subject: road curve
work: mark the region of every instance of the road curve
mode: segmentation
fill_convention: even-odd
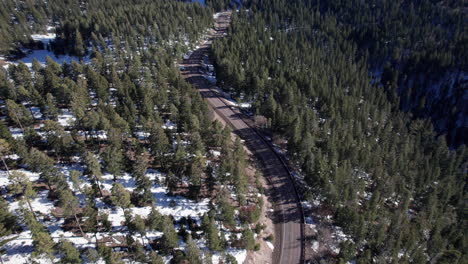
[[[232,127],[234,132],[244,139],[247,147],[253,153],[262,161],[262,169],[264,176],[272,187],[273,192],[270,197],[275,205],[273,221],[275,225],[275,245],[272,259],[274,263],[282,264],[285,263],[303,263],[303,254],[304,250],[303,245],[304,238],[303,231],[303,216],[301,206],[293,183],[288,170],[280,158],[269,145],[254,128],[250,127],[245,121],[241,114],[234,110],[213,90],[213,85],[203,76],[204,70],[202,64],[203,57],[209,54],[211,50],[211,43],[214,38],[222,37],[225,33],[230,21],[230,12],[224,12],[215,18],[215,26],[206,42],[193,52],[189,58],[184,60],[181,66],[182,75],[195,87],[207,101],[211,109],[212,109]]]

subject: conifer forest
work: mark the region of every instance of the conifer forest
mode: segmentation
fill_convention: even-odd
[[[371,263],[468,264],[468,150],[468,5],[461,0],[88,0],[2,0],[0,10],[0,263],[87,263],[216,264],[269,263],[366,264]]]

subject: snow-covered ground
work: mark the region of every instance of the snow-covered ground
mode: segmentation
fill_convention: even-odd
[[[76,119],[76,118],[72,112],[68,109],[61,109],[62,113],[58,115],[58,121],[62,126],[66,127],[72,125]]]
[[[10,170],[10,172],[16,171],[19,172],[26,174],[26,175],[30,181],[35,181],[39,179],[39,173],[36,173],[25,170],[23,169],[19,169],[21,170]],[[0,173],[0,187],[4,187],[11,183],[10,182],[8,179],[8,175],[6,171],[1,170]]]
[[[244,263],[245,260],[247,256],[247,251],[243,249],[229,249],[224,252],[227,254],[229,254],[233,256],[239,264]],[[221,259],[221,255],[218,253],[212,255],[212,262],[215,263],[219,263]]]
[[[18,138],[22,138],[23,136],[23,130],[19,128],[11,127],[9,127],[9,129],[11,133],[13,138],[17,139]]]
[[[7,61],[7,65],[3,66],[8,68],[8,64],[16,64],[20,62],[25,63],[28,67],[32,67],[32,63],[35,58],[39,63],[45,65],[46,63],[47,57],[51,57],[55,61],[60,64],[64,63],[70,63],[74,60],[76,61],[80,61],[80,58],[75,56],[63,55],[56,56],[52,51],[47,51],[47,46],[55,39],[56,35],[55,33],[49,33],[45,34],[34,34],[30,36],[33,40],[42,42],[44,45],[44,49],[40,50],[25,50],[26,56],[18,61]],[[90,61],[89,57],[85,57],[81,59],[86,62]],[[50,27],[49,30],[53,30]]]
[[[164,129],[167,129],[172,130],[177,128],[177,125],[173,122],[169,120],[167,120],[165,124],[161,127]]]
[[[171,196],[167,195],[167,188],[158,184],[153,184],[151,190],[154,196],[156,208],[163,215],[172,215],[175,220],[179,220],[183,217],[190,217],[200,224],[202,215],[209,211],[209,199],[204,199],[198,202],[190,200],[181,196]],[[62,226],[64,222],[64,218],[56,218],[50,213],[55,207],[54,201],[51,201],[47,198],[48,190],[39,191],[37,197],[32,200],[32,206],[36,212],[40,212],[40,215],[49,216],[50,220],[44,221],[39,218],[49,231],[54,241],[57,242],[63,238],[68,240],[74,244],[77,248],[82,249],[90,247],[95,248],[95,238],[93,233],[87,233],[88,238],[81,237],[71,232],[63,231]],[[30,257],[33,250],[31,234],[29,230],[25,229],[24,231],[8,238],[17,237],[4,245],[6,252],[2,257],[4,262],[14,264],[31,262]],[[111,207],[105,204],[98,197],[97,204],[100,213],[107,213],[112,224],[112,232],[98,233],[96,238],[111,237],[117,237],[125,235],[122,225],[124,221],[124,211],[120,208]],[[117,182],[123,185],[126,190],[131,191],[135,190],[135,181],[130,174],[127,173],[118,178]],[[243,263],[246,257],[247,251],[238,249],[229,248],[226,253],[233,255],[239,263]],[[146,219],[152,210],[150,206],[145,207],[135,207],[129,208],[133,215],[139,215]],[[71,170],[83,171],[83,167],[77,163],[69,165],[60,165],[60,171],[67,177]],[[113,183],[113,176],[106,173],[103,177],[102,185],[105,190],[110,191]],[[160,182],[164,181],[164,175],[155,170],[148,170],[146,175],[154,182],[157,178]],[[20,216],[21,201],[13,201],[9,203],[9,210]],[[154,231],[148,233],[143,239],[146,243],[162,236],[162,232]],[[0,186],[5,187],[10,183],[6,171],[0,171]],[[27,175],[30,181],[34,182],[39,179],[39,174],[24,170],[19,170]],[[200,248],[206,248],[204,238],[197,242]],[[214,264],[221,259],[221,255],[213,255]],[[77,190],[77,194],[82,204],[84,201],[84,196]],[[51,263],[46,260],[41,259],[41,263]],[[67,178],[69,185],[72,186],[71,181]],[[179,246],[183,248],[185,244],[181,243]],[[81,187],[90,184],[85,182]],[[139,236],[134,239],[142,240]]]
[[[270,241],[266,241],[266,243],[270,249],[274,250],[274,246]]]
[[[208,206],[209,202],[209,199],[204,199],[198,202],[193,201],[181,196],[168,196],[167,193],[168,192],[167,188],[158,184],[154,184],[150,191],[154,194],[156,208],[163,215],[172,215],[176,221],[184,217],[191,217],[196,220],[200,221],[202,215],[208,212],[209,208]],[[113,226],[120,226],[124,219],[124,214],[121,208],[112,210],[108,208],[103,210],[107,213],[109,213],[109,219],[113,224]],[[126,190],[133,191],[136,187],[134,178],[129,174],[127,173],[118,178],[117,182],[123,185]],[[151,206],[146,207],[134,207],[130,209],[134,215],[139,215],[145,218],[151,213]],[[110,191],[113,183],[113,175],[107,174],[102,177],[104,180],[103,185],[106,190]],[[151,169],[146,175],[153,181],[157,178],[161,181],[163,176],[162,174]]]

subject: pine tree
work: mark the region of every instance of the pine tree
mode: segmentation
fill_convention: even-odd
[[[163,240],[164,250],[167,252],[172,249],[178,246],[178,238],[172,221],[170,217],[164,217],[163,220],[163,224],[162,228],[163,234],[162,242]]]
[[[102,175],[100,163],[99,162],[95,155],[90,152],[86,152],[84,156],[85,163],[87,166],[87,170],[89,174],[92,178],[99,191],[101,196],[103,196],[103,195],[100,184],[100,179]]]
[[[24,173],[16,171],[10,173],[8,178],[11,183],[9,187],[14,194],[19,194],[23,195],[24,202],[25,201],[28,205],[29,209],[32,215],[35,219],[37,219],[34,211],[31,204],[31,200],[37,196],[37,194],[33,188],[32,184]]]
[[[79,201],[77,197],[73,195],[73,193],[68,188],[64,188],[59,192],[60,196],[60,201],[63,211],[64,216],[73,216],[78,227],[83,237],[87,238],[87,237],[83,231],[81,225],[79,218],[78,220],[77,212],[80,208]]]
[[[163,218],[163,217],[157,210],[155,206],[152,206],[150,214],[149,213],[147,221],[148,229],[151,230],[162,230]]]
[[[202,176],[204,172],[204,167],[205,161],[201,154],[202,153],[197,153],[197,155],[192,162],[190,166],[189,174],[190,186],[191,196],[198,200],[200,193],[202,185]]]
[[[223,130],[222,126],[218,121],[214,121],[212,124],[211,129],[211,134],[210,132],[211,137],[210,138],[212,142],[211,143],[212,146],[215,147],[221,147],[224,141],[223,134]]]
[[[0,198],[0,237],[6,236],[16,232],[20,230],[22,228],[17,224],[19,223],[17,217],[9,211],[7,202],[2,198]]]
[[[8,177],[10,174],[10,173],[9,169],[5,160],[5,157],[10,153],[11,149],[10,145],[5,139],[1,138],[0,139],[0,157],[3,163],[4,167],[7,172]]]
[[[52,119],[56,119],[59,113],[59,109],[56,107],[57,103],[54,97],[51,93],[47,93],[46,95],[46,99],[44,111],[43,112],[46,117]]]
[[[40,257],[44,255],[48,257],[50,260],[54,260],[54,252],[55,252],[54,248],[55,244],[46,230],[33,216],[29,211],[23,211],[23,216],[30,230],[31,230],[34,248],[33,257]]]
[[[159,165],[163,165],[165,161],[164,160],[165,155],[169,150],[170,149],[169,140],[163,129],[159,123],[155,122],[156,123],[151,123],[149,140],[150,142],[151,152],[155,158],[155,162],[159,162]]]
[[[97,190],[91,187],[85,186],[83,192],[85,195],[85,206],[83,210],[83,218],[85,219],[83,225],[87,232],[91,232],[96,233],[98,230],[98,211],[96,205],[95,198]]]
[[[207,251],[205,252],[204,253],[203,263],[205,264],[213,264],[212,256],[211,252]]]
[[[179,136],[177,139],[177,146],[173,161],[171,168],[171,169],[179,179],[181,179],[185,170],[186,164],[187,154],[180,138]]]
[[[6,141],[11,143],[13,138],[11,133],[7,126],[6,126],[4,121],[0,121],[0,139],[6,140]],[[0,149],[0,151],[5,151],[2,149]]]
[[[10,119],[18,125],[19,125],[22,130],[24,131],[25,127],[26,126],[32,123],[33,119],[30,112],[22,105],[17,104],[13,101],[8,99],[7,101],[6,99],[6,106],[8,111],[8,115]]]
[[[72,180],[74,190],[77,191],[81,191],[81,187],[80,187],[82,183],[82,180],[80,179],[81,175],[82,175],[80,171],[76,170],[71,170],[69,174],[70,178],[71,182]]]
[[[226,254],[225,259],[225,263],[228,264],[237,264],[237,261],[235,257],[229,254]]]
[[[206,235],[208,246],[211,250],[218,251],[222,250],[222,245],[221,240],[219,236],[218,230],[214,219],[206,214],[205,214],[203,218],[203,228]]]
[[[63,127],[58,122],[50,120],[45,120],[43,129],[48,143],[56,154],[55,155],[59,157],[68,153],[73,143],[73,140],[69,133],[67,133]]]
[[[143,153],[137,156],[135,162],[133,166],[132,173],[133,171],[133,176],[137,179],[145,176],[149,163],[149,154],[146,152]]]
[[[146,173],[148,167],[149,161],[149,154],[146,152],[137,157],[133,167],[133,175],[136,179],[136,188],[134,193],[137,195],[139,205],[145,205],[149,203],[152,203],[154,199],[153,195],[151,191],[152,184]]]
[[[137,215],[134,218],[135,231],[139,233],[141,237],[142,243],[143,246],[144,244],[144,240],[143,238],[146,234],[146,227],[144,219],[141,216]]]
[[[129,208],[131,205],[130,194],[122,185],[118,183],[114,183],[111,190],[111,199],[114,205],[122,208],[123,209]]]
[[[85,51],[84,47],[83,40],[82,36],[79,30],[77,29],[75,32],[74,52],[78,57],[80,57],[85,55]]]
[[[124,159],[123,155],[122,150],[117,147],[118,146],[111,145],[106,148],[106,149],[103,154],[103,159],[105,167],[106,170],[114,176],[114,181],[116,181],[118,177],[122,174],[123,160]]]
[[[80,254],[79,252],[72,243],[66,240],[62,239],[59,244],[59,252],[62,256],[60,260],[60,263],[67,264],[79,264],[83,262],[80,258]]]
[[[92,248],[87,248],[85,253],[84,253],[87,262],[95,264],[96,263],[99,261],[99,255],[96,249]]]
[[[236,225],[235,224],[234,210],[233,206],[229,204],[228,197],[228,190],[224,189],[220,191],[219,196],[219,205],[221,212],[221,218],[224,224],[224,225],[232,227]]]
[[[186,256],[189,263],[194,264],[202,264],[201,252],[196,243],[192,238],[192,237],[189,233],[188,235],[186,249]]]
[[[254,234],[249,228],[245,228],[242,233],[242,239],[244,246],[245,249],[249,250],[253,250],[255,247],[255,241]]]
[[[150,179],[146,175],[137,179],[136,184],[136,188],[134,192],[138,195],[138,201],[139,205],[143,206],[148,204],[152,204],[154,200],[154,197],[152,192],[151,191],[152,183]]]
[[[235,167],[233,172],[233,176],[234,184],[236,188],[236,192],[240,206],[245,204],[245,195],[248,183],[247,178],[244,171],[244,166],[241,164],[244,162],[238,161]]]
[[[149,259],[149,263],[152,264],[163,264],[165,263],[162,257],[159,255],[154,251],[153,250],[150,254]]]

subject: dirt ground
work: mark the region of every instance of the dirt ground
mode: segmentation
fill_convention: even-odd
[[[265,195],[262,195],[263,200],[264,204],[261,216],[258,223],[267,226],[256,238],[256,242],[260,244],[260,250],[256,251],[249,251],[246,259],[244,263],[247,264],[255,264],[259,263],[264,264],[272,263],[272,258],[273,248],[269,247],[265,238],[272,234],[275,236],[274,231],[274,226],[272,220],[267,216],[272,212],[273,208],[271,204]],[[261,178],[262,184],[267,189],[267,185],[264,178]],[[274,244],[273,240],[270,244]]]

